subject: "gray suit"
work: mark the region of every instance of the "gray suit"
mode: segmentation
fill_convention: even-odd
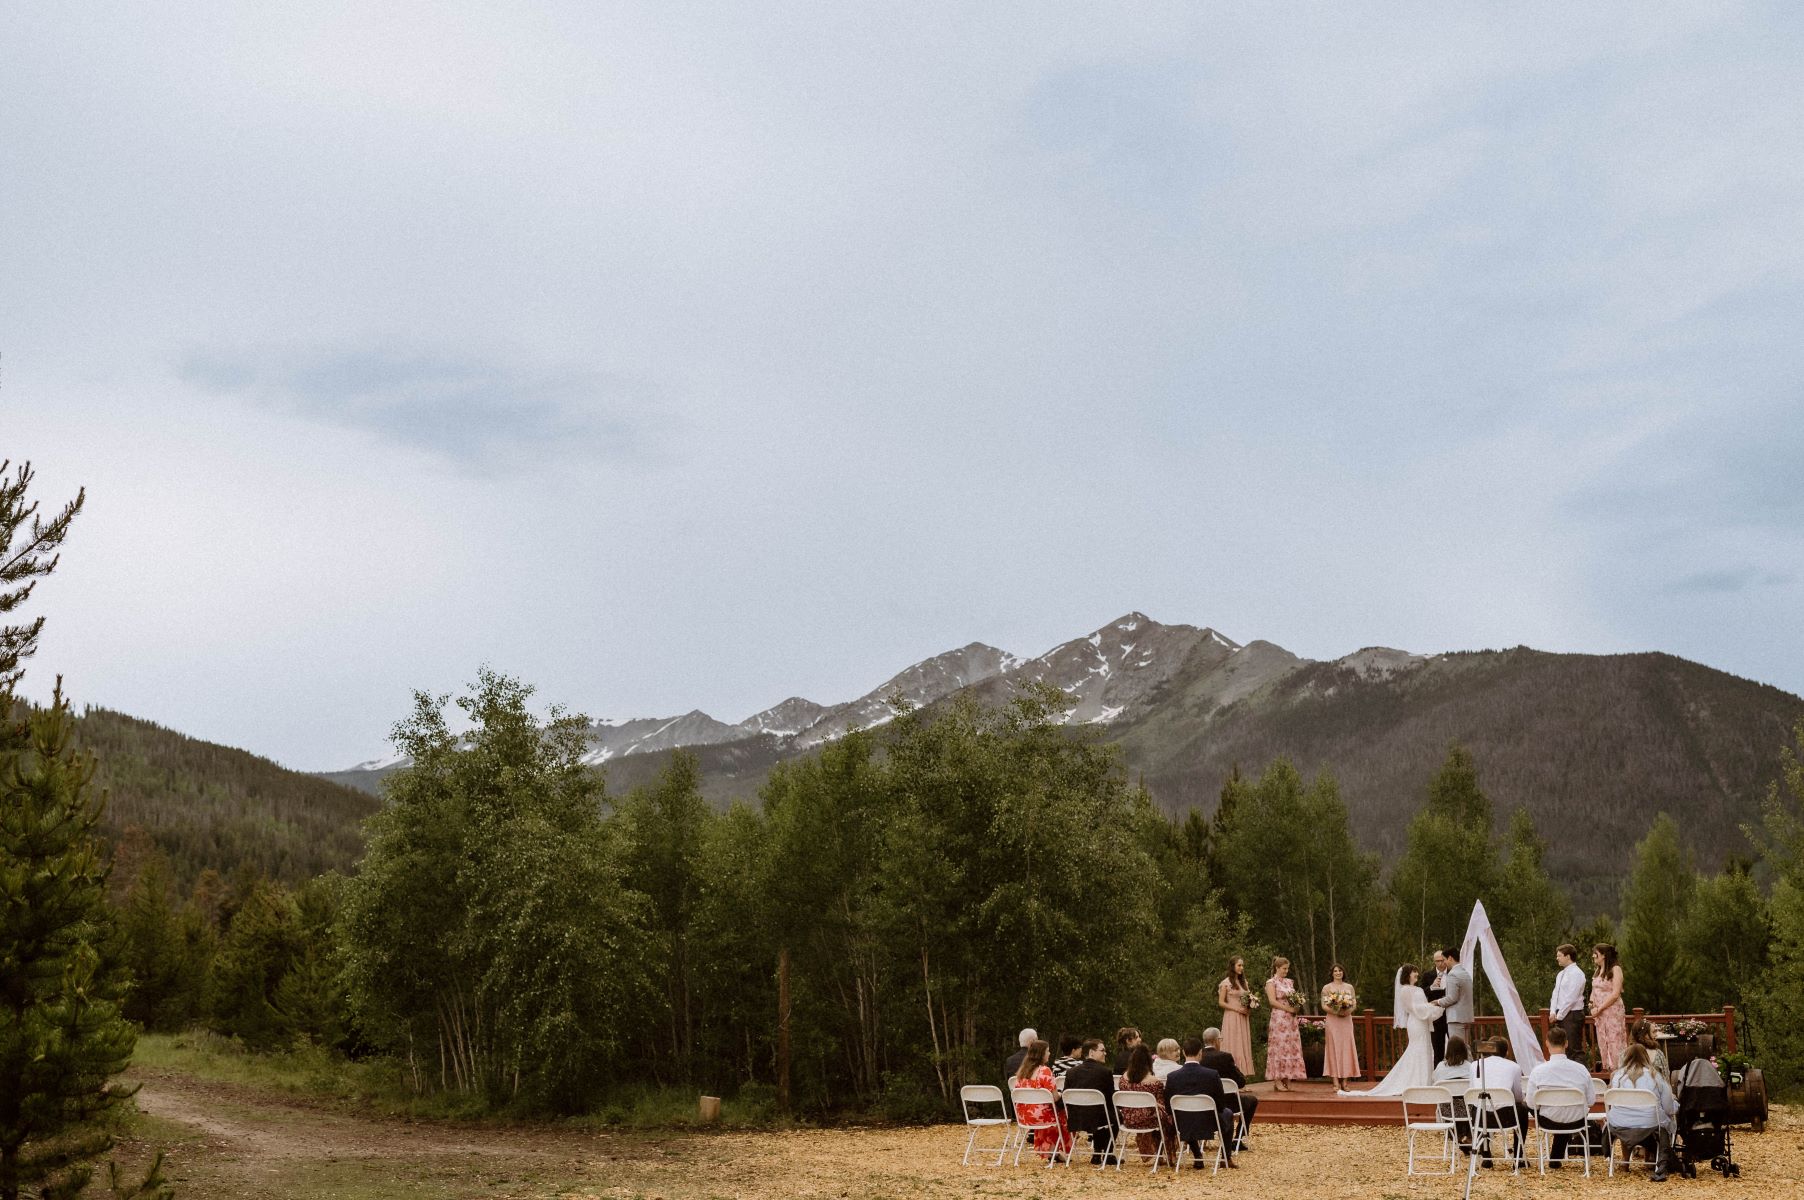
[[[1471,1050],[1471,1026],[1474,1016],[1474,991],[1472,977],[1463,963],[1457,963],[1445,975],[1442,983],[1443,995],[1433,1002],[1446,1010],[1448,1037],[1460,1037]]]

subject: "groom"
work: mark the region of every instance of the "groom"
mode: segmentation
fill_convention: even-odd
[[[1444,1039],[1458,1037],[1465,1043],[1470,1054],[1472,1048],[1471,1027],[1474,1015],[1473,982],[1469,971],[1461,962],[1459,949],[1451,946],[1441,949],[1434,958],[1440,974],[1440,995],[1432,1001],[1443,1010],[1446,1033],[1437,1053],[1444,1057]]]

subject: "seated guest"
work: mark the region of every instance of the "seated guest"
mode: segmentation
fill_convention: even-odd
[[[1630,1042],[1644,1046],[1648,1053],[1650,1068],[1669,1081],[1671,1074],[1665,1052],[1658,1038],[1654,1035],[1652,1023],[1642,1016],[1636,1019],[1630,1029]]]
[[[1666,1178],[1672,1154],[1673,1135],[1676,1127],[1677,1102],[1668,1081],[1650,1067],[1648,1050],[1638,1042],[1631,1041],[1611,1082],[1612,1088],[1631,1089],[1647,1092],[1655,1096],[1657,1103],[1654,1109],[1611,1106],[1607,1109],[1608,1127],[1613,1137],[1623,1142],[1626,1154],[1629,1148],[1651,1137],[1656,1138],[1657,1150],[1653,1179],[1658,1182]]]
[[[1124,1074],[1133,1049],[1142,1045],[1142,1036],[1138,1029],[1131,1027],[1122,1027],[1117,1033],[1115,1041],[1116,1045],[1113,1067],[1117,1075]]]
[[[1513,1098],[1517,1146],[1520,1152],[1529,1124],[1529,1112],[1524,1101],[1524,1075],[1519,1065],[1508,1056],[1507,1039],[1497,1038],[1479,1043],[1479,1056],[1473,1065],[1473,1086],[1487,1088],[1508,1088]],[[1487,1168],[1491,1166],[1489,1139],[1486,1139],[1482,1164]],[[1509,1124],[1508,1117],[1500,1114],[1498,1124]]]
[[[1222,1048],[1223,1034],[1219,1028],[1211,1027],[1203,1032],[1204,1050],[1199,1062],[1215,1071],[1224,1079],[1232,1080],[1238,1088],[1245,1089],[1247,1085],[1246,1078],[1231,1053]],[[1240,1095],[1241,1115],[1249,1129],[1255,1116],[1259,1098],[1243,1090]],[[1243,1150],[1252,1148],[1246,1141],[1246,1130],[1241,1130],[1238,1139]]]
[[[1064,1034],[1059,1039],[1059,1056],[1051,1065],[1054,1078],[1060,1089],[1064,1088],[1064,1079],[1069,1070],[1080,1061],[1078,1051],[1084,1040],[1082,1037]]]
[[[1583,1128],[1596,1097],[1595,1082],[1585,1064],[1568,1057],[1569,1037],[1564,1026],[1554,1026],[1548,1030],[1546,1042],[1549,1057],[1529,1074],[1526,1087],[1528,1105],[1537,1111],[1537,1120],[1575,1128],[1574,1133],[1557,1133],[1553,1135],[1551,1164],[1557,1167],[1563,1165],[1569,1143],[1575,1138],[1584,1138]],[[1541,1109],[1536,1102],[1538,1091],[1546,1086],[1577,1089],[1584,1097],[1583,1105],[1562,1105]]]
[[[1064,1090],[1093,1089],[1102,1094],[1105,1104],[1100,1110],[1093,1107],[1075,1106],[1068,1109],[1068,1126],[1073,1133],[1083,1132],[1088,1135],[1092,1149],[1092,1162],[1102,1166],[1111,1160],[1108,1156],[1114,1135],[1112,1097],[1115,1091],[1115,1074],[1109,1069],[1106,1046],[1102,1039],[1085,1040],[1080,1046],[1078,1062],[1065,1075]]]
[[[1159,1148],[1159,1127],[1163,1126],[1167,1144],[1171,1144],[1175,1132],[1166,1104],[1163,1084],[1153,1075],[1151,1051],[1140,1042],[1129,1052],[1127,1066],[1116,1092],[1146,1092],[1159,1102],[1153,1109],[1126,1109],[1121,1114],[1122,1133],[1135,1132],[1137,1146],[1141,1154],[1152,1156]]]
[[[1018,1050],[1007,1059],[1005,1066],[1004,1107],[1009,1117],[1013,1120],[1013,1107],[1010,1095],[1013,1082],[1030,1045],[1039,1038],[1037,1032],[1031,1028],[1024,1028],[1018,1034]]]
[[[1168,1037],[1160,1040],[1156,1047],[1153,1068],[1154,1076],[1163,1081],[1181,1066],[1181,1055],[1179,1043],[1174,1039]]]
[[[1217,1116],[1201,1113],[1172,1111],[1177,1136],[1187,1144],[1199,1169],[1204,1167],[1201,1141],[1214,1136],[1222,1136],[1226,1166],[1234,1167],[1232,1140],[1233,1120],[1219,1073],[1200,1062],[1205,1045],[1201,1038],[1190,1036],[1181,1047],[1185,1062],[1164,1079],[1167,1108],[1171,1097],[1186,1095],[1205,1095],[1213,1099],[1217,1107]]]
[[[1473,1084],[1473,1069],[1466,1042],[1458,1036],[1450,1036],[1446,1043],[1443,1061],[1435,1067],[1431,1079],[1433,1085],[1447,1087],[1454,1097],[1454,1117],[1459,1140],[1462,1146],[1470,1146],[1470,1127],[1464,1097],[1466,1092]]]
[[[1063,1108],[1055,1103],[1022,1103],[1015,1105],[1021,1121],[1047,1125],[1034,1131],[1034,1146],[1043,1157],[1056,1160],[1070,1149],[1071,1142]],[[1037,1039],[1029,1046],[1012,1082],[1012,1088],[1040,1088],[1050,1092],[1056,1091],[1049,1064],[1050,1048],[1046,1042]]]

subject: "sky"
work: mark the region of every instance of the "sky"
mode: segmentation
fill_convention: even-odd
[[[0,21],[0,457],[33,461],[46,506],[86,486],[88,505],[34,605],[50,618],[25,690],[114,708],[308,770],[377,756],[415,689],[455,693],[490,664],[576,711],[617,718],[703,710],[732,722],[789,696],[849,700],[916,660],[977,640],[1030,656],[1133,610],[1326,659],[1374,644],[1427,652],[1519,645],[1592,653],[1661,650],[1804,693],[1804,14],[1790,4],[1310,5],[318,3],[10,6]]]

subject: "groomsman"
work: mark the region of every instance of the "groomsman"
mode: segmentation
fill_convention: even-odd
[[[1577,965],[1578,951],[1573,944],[1562,944],[1556,950],[1556,961],[1559,967],[1549,1006],[1551,1018],[1566,1034],[1566,1052],[1575,1062],[1585,1062],[1584,1031],[1586,1012],[1584,971]]]

